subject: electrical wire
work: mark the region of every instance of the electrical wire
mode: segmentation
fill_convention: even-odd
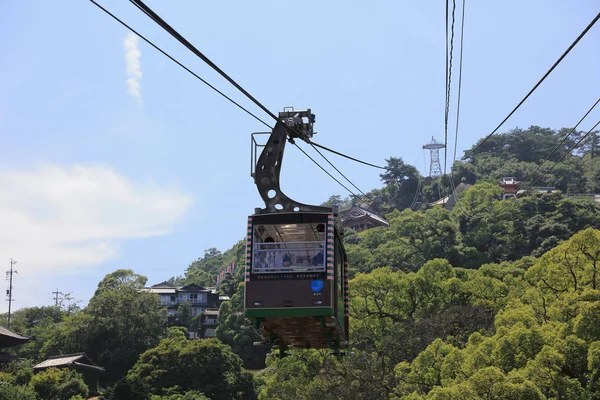
[[[569,53],[594,25],[600,18],[600,12],[596,16],[587,26],[575,40],[544,75],[517,105],[500,123],[497,127],[478,144],[472,149],[466,152],[465,153],[465,157],[470,154],[474,153],[478,149],[493,135],[499,130],[501,126],[505,123],[542,83]]]
[[[525,191],[529,190],[540,180],[552,170],[553,170],[555,166],[561,162],[566,156],[570,154],[572,150],[573,150],[589,135],[594,131],[599,124],[600,126],[600,121],[598,121],[591,129],[572,146],[568,151],[547,170],[530,185],[529,186]],[[517,198],[519,194],[517,192],[516,196]]]
[[[549,159],[564,143],[577,128],[583,121],[592,111],[600,101],[600,97],[592,106],[578,122],[557,145],[550,153],[532,173],[527,176],[525,180],[520,183],[517,188],[517,191],[531,178],[536,174]]]

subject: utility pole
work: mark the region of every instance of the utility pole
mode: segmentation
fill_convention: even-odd
[[[59,294],[62,295],[63,293],[58,291],[58,287],[55,292],[51,292],[56,296],[54,296],[55,300],[55,306],[58,307],[59,295]]]
[[[18,262],[14,261],[11,257],[10,262],[10,269],[11,270],[7,271],[7,276],[9,280],[9,288],[7,291],[8,300],[7,301],[9,302],[8,307],[8,319],[7,328],[10,329],[11,317],[11,307],[13,299],[12,298],[12,291],[13,287],[12,285],[13,277],[13,273],[16,273],[17,271],[13,269],[13,265],[17,263]]]

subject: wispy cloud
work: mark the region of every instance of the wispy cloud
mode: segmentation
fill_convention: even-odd
[[[73,166],[69,168],[54,166],[45,166],[33,171],[0,171],[0,187],[9,188],[0,195],[0,226],[5,227],[0,232],[0,259],[5,260],[12,257],[27,265],[27,271],[41,273],[56,272],[73,273],[113,259],[118,255],[120,242],[130,238],[141,238],[168,234],[172,229],[173,223],[184,214],[191,204],[191,198],[174,189],[169,189],[152,184],[144,184],[133,182],[107,166]]]
[[[128,78],[126,82],[128,87],[129,94],[137,100],[140,105],[142,103],[141,88],[140,81],[142,77],[141,67],[140,63],[141,53],[138,47],[138,36],[130,32],[124,40],[123,44],[125,52],[126,71]]]

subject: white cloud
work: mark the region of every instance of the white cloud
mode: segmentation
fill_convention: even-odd
[[[141,238],[168,234],[172,229],[172,225],[190,206],[191,198],[174,189],[167,189],[151,183],[142,184],[133,182],[105,166],[74,166],[67,169],[48,165],[33,171],[0,171],[0,227],[0,259],[15,258],[30,271],[36,271],[41,273],[60,270],[64,272],[72,272],[113,259],[118,255],[120,241],[130,238]]]
[[[130,32],[124,40],[123,44],[125,52],[126,71],[128,78],[126,82],[128,86],[128,92],[133,97],[141,104],[142,100],[140,88],[140,82],[142,75],[140,63],[141,53],[138,48],[138,36],[135,34]]]

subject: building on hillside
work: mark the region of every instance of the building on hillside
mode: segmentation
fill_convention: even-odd
[[[33,367],[34,372],[39,372],[51,368],[67,368],[75,370],[81,374],[92,395],[93,394],[98,394],[99,380],[100,374],[104,373],[105,369],[98,366],[94,366],[88,356],[84,353],[77,353],[75,354],[59,355],[50,357],[44,361],[38,364]]]
[[[198,333],[200,338],[210,338],[216,336],[216,329],[219,324],[218,318],[219,310],[207,310],[202,314],[201,318],[201,322],[200,329]]]
[[[465,177],[463,177],[460,184],[456,186],[451,194],[444,197],[428,205],[433,206],[441,206],[449,210],[451,210],[456,204],[458,200],[457,195],[462,192],[471,188],[473,186],[467,183]]]
[[[371,208],[364,203],[360,205],[353,204],[351,208],[340,211],[339,214],[343,228],[351,228],[357,232],[361,232],[365,230],[380,226],[389,227],[389,222],[379,215]]]
[[[210,312],[218,312],[221,302],[229,299],[229,297],[221,295],[214,287],[204,287],[194,284],[178,287],[169,285],[166,281],[143,289],[145,291],[159,295],[159,299],[160,305],[166,308],[168,316],[176,316],[178,307],[184,303],[190,303],[193,317],[201,315],[200,320],[204,320],[204,314]],[[190,339],[205,338],[205,330],[202,325],[198,331],[192,331],[188,332]],[[212,326],[206,329],[212,329]]]
[[[503,177],[499,184],[503,189],[502,200],[513,197],[517,197],[519,188],[521,182],[516,180],[514,177]]]
[[[16,346],[24,344],[30,341],[31,339],[13,332],[6,328],[0,326],[0,349],[5,349]],[[6,364],[10,362],[17,361],[19,358],[7,352],[2,351],[0,354],[0,364]]]

